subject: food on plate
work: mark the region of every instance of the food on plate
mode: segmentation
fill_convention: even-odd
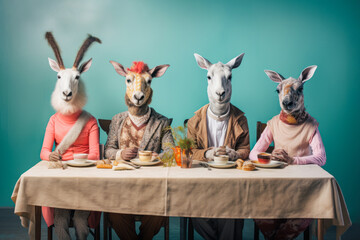
[[[237,168],[238,169],[240,169],[241,170],[244,163],[244,161],[245,160],[240,159],[236,160]]]
[[[242,170],[248,171],[251,171],[255,169],[255,165],[250,161],[246,161],[243,163]]]
[[[108,159],[103,159],[101,160],[97,160],[96,165],[101,164],[111,164],[111,161]]]
[[[99,163],[101,164],[97,164],[97,168],[110,169],[112,169],[113,165],[112,167],[112,164]]]

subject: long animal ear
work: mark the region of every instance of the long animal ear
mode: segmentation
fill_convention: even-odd
[[[79,72],[82,73],[83,73],[89,70],[91,66],[92,62],[92,58],[90,58],[90,59],[82,64],[81,65],[79,69]]]
[[[54,60],[50,58],[48,58],[49,64],[52,69],[56,72],[59,72],[60,71],[60,67],[58,63]]]
[[[273,81],[278,83],[282,82],[283,79],[284,81],[284,77],[280,74],[274,71],[268,70],[264,70],[268,77]]]
[[[149,70],[150,75],[151,73],[152,78],[159,77],[160,77],[165,73],[167,69],[170,65],[166,64],[164,65],[160,65],[153,68]]]
[[[110,62],[114,67],[116,72],[120,75],[125,77],[127,75],[127,71],[125,69],[121,64],[114,61],[110,61]]]
[[[303,82],[307,81],[307,80],[311,79],[314,74],[316,69],[317,69],[317,66],[315,65],[311,65],[313,66],[310,66],[304,69],[300,75],[298,79],[302,81]]]
[[[244,54],[243,52],[242,54],[236,57],[229,61],[226,65],[230,67],[230,69],[233,69],[239,67],[242,61]]]
[[[196,53],[194,53],[194,55],[198,65],[199,65],[200,68],[207,69],[212,65],[212,63],[198,54]]]

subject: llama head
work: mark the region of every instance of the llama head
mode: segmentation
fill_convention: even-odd
[[[78,52],[72,68],[65,68],[60,54],[60,50],[51,32],[47,32],[45,36],[48,42],[53,49],[56,57],[57,61],[50,58],[48,58],[50,67],[57,73],[57,82],[54,90],[52,94],[51,102],[56,111],[58,111],[64,114],[70,114],[79,110],[86,104],[86,95],[84,85],[80,79],[80,75],[85,72],[89,69],[92,63],[92,59],[90,59],[79,66],[80,63],[86,51],[89,47],[94,41],[101,43],[100,39],[89,35],[87,39],[86,39]]]
[[[201,56],[195,53],[194,55],[196,60],[199,67],[207,70],[208,71],[207,75],[208,83],[207,91],[209,100],[212,103],[216,103],[221,104],[225,103],[230,102],[232,91],[232,86],[231,82],[232,78],[232,69],[237,68],[241,64],[244,54],[244,53],[236,57],[228,62],[229,63],[224,64],[220,62],[213,64],[209,61]]]
[[[290,77],[286,79],[280,74],[274,71],[269,70],[265,70],[265,72],[272,81],[279,83],[276,90],[279,96],[279,100],[282,110],[286,113],[290,114],[305,110],[304,103],[303,86],[305,82],[311,79],[317,67],[315,64],[304,69],[300,75],[298,79]]]
[[[137,62],[133,62],[132,67],[125,69],[121,64],[114,61],[109,61],[113,66],[118,74],[125,77],[126,86],[127,86],[125,98],[126,100],[126,104],[131,106],[140,107],[146,104],[149,105],[151,101],[152,94],[151,83],[153,78],[162,76],[170,65],[160,65],[153,68],[149,69],[148,65],[141,61]]]

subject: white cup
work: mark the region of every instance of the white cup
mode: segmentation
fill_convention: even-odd
[[[214,156],[214,160],[215,164],[219,164],[224,165],[228,163],[229,157],[228,155],[220,155],[218,156]]]
[[[88,158],[88,154],[76,153],[78,154],[73,154],[74,161],[78,163],[84,163],[86,162]]]
[[[143,151],[139,151],[139,160],[142,162],[148,162],[152,161],[152,151],[148,151],[144,150]]]

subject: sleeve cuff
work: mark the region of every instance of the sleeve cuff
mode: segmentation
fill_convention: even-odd
[[[123,150],[118,150],[116,153],[115,160],[124,160],[121,158],[121,154]]]

